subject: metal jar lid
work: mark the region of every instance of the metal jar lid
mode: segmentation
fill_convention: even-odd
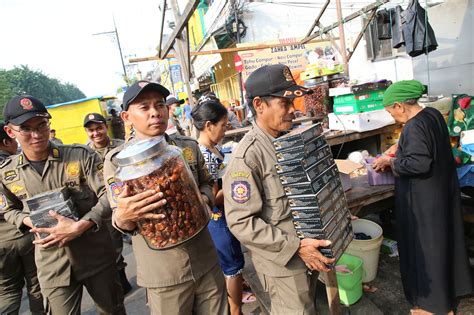
[[[168,145],[163,135],[153,138],[142,140],[128,146],[120,152],[116,156],[119,166],[129,165],[141,162],[155,155]]]

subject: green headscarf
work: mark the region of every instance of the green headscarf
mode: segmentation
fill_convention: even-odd
[[[407,100],[414,99],[419,99],[425,91],[425,87],[419,81],[415,80],[403,80],[405,81],[400,81],[393,84],[385,91],[383,99],[383,106],[387,107],[392,105],[396,102],[403,102]]]

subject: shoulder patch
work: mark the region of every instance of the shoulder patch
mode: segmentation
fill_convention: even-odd
[[[109,188],[112,199],[116,204],[117,200],[118,195],[119,196],[122,191],[123,186],[123,182],[118,182],[114,180],[116,179],[112,177],[107,180],[107,184],[109,185]]]
[[[184,158],[185,158],[188,163],[195,163],[196,161],[196,157],[194,153],[192,148],[190,147],[184,147],[182,150]]]
[[[242,204],[247,202],[250,198],[251,187],[248,181],[234,181],[231,185],[231,191],[232,199],[236,202]]]
[[[7,208],[8,204],[7,200],[5,195],[1,193],[0,196],[0,209],[4,210],[5,209]]]

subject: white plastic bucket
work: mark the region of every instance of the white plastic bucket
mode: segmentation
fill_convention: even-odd
[[[361,258],[363,262],[364,275],[363,276],[362,282],[366,283],[374,280],[377,273],[380,249],[383,239],[383,230],[379,225],[369,220],[361,219],[353,220],[352,222],[354,233],[365,233],[373,238],[369,240],[358,240],[354,239],[349,245],[345,253]]]

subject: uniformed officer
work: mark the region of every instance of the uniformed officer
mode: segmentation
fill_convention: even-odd
[[[168,97],[165,103],[168,109],[168,117],[169,115],[168,126],[166,132],[167,134],[172,135],[176,133],[180,135],[185,135],[185,131],[183,129],[179,120],[179,116],[176,114],[176,110],[181,108],[180,107],[184,102],[184,100],[178,100],[177,98],[173,97]]]
[[[130,197],[127,185],[117,196],[115,177],[117,167],[116,154],[124,147],[118,147],[106,156],[104,167],[104,176],[108,187],[107,191],[113,210],[112,218],[114,226],[123,232],[133,234],[133,248],[137,263],[137,283],[147,289],[148,304],[152,314],[228,314],[227,301],[224,277],[218,264],[216,251],[207,229],[203,230],[190,240],[174,248],[163,250],[151,250],[141,235],[137,233],[137,221],[144,218],[154,217],[153,211],[167,202],[162,199],[163,194],[147,191]],[[211,206],[213,198],[212,188],[213,182],[206,168],[204,159],[195,140],[187,137],[177,135],[169,136],[165,134],[168,122],[168,110],[165,104],[165,97],[169,95],[169,91],[161,85],[145,81],[139,81],[128,88],[124,96],[122,118],[126,125],[131,125],[135,131],[135,139],[129,140],[129,144],[135,141],[164,135],[168,142],[183,149],[183,154],[189,164],[204,200]]]
[[[275,169],[277,161],[272,140],[291,128],[294,110],[293,99],[308,94],[308,90],[296,84],[288,67],[280,64],[261,67],[253,72],[245,82],[248,103],[256,118],[252,128],[244,137],[234,151],[223,180],[223,187],[227,222],[231,231],[236,237],[249,251],[251,259],[264,288],[270,294],[272,314],[316,314],[314,302],[317,272],[308,273],[308,269],[318,271],[328,271],[325,264],[333,262],[318,252],[318,247],[330,245],[330,241],[310,239],[299,240],[292,223],[288,200]]]
[[[87,134],[89,140],[86,144],[93,149],[104,159],[107,153],[113,149],[123,144],[125,142],[120,139],[110,139],[108,135],[107,136],[108,129],[105,117],[98,113],[90,113],[84,116],[84,123],[83,125]]]
[[[8,222],[15,225],[19,231],[30,231],[34,233],[48,233],[47,237],[35,239],[35,259],[42,292],[48,300],[52,314],[80,314],[83,285],[87,288],[100,313],[109,314],[124,314],[123,295],[115,265],[115,255],[108,229],[102,224],[102,218],[110,216],[110,207],[108,203],[102,174],[103,164],[98,154],[86,146],[79,145],[71,146],[55,145],[49,141],[50,116],[43,104],[33,96],[23,95],[12,98],[5,106],[3,114],[7,125],[4,129],[11,138],[16,138],[22,146],[22,153],[6,159],[0,167],[0,211]],[[34,228],[29,216],[30,210],[25,200],[36,195],[67,186],[79,218],[78,222],[51,211],[49,214],[58,221],[56,226],[49,228]]]
[[[87,145],[101,155],[102,162],[108,152],[124,143],[124,141],[119,139],[110,139],[107,134],[108,129],[105,117],[98,113],[90,113],[85,116],[83,125],[89,139]],[[116,262],[118,271],[124,294],[126,294],[130,292],[132,288],[126,276],[125,270],[126,264],[122,255],[123,247],[123,243],[122,234],[112,226],[110,217],[104,220],[111,234],[117,257]]]
[[[34,257],[34,247],[32,234],[20,232],[15,225],[5,221],[2,214],[0,214],[0,314],[18,314],[21,306],[22,289],[26,281],[26,285],[29,301],[30,310],[32,314],[44,314],[43,299],[37,276],[37,272]],[[16,154],[18,146],[17,142],[9,137],[4,130],[5,123],[0,123],[0,164],[11,155]]]

